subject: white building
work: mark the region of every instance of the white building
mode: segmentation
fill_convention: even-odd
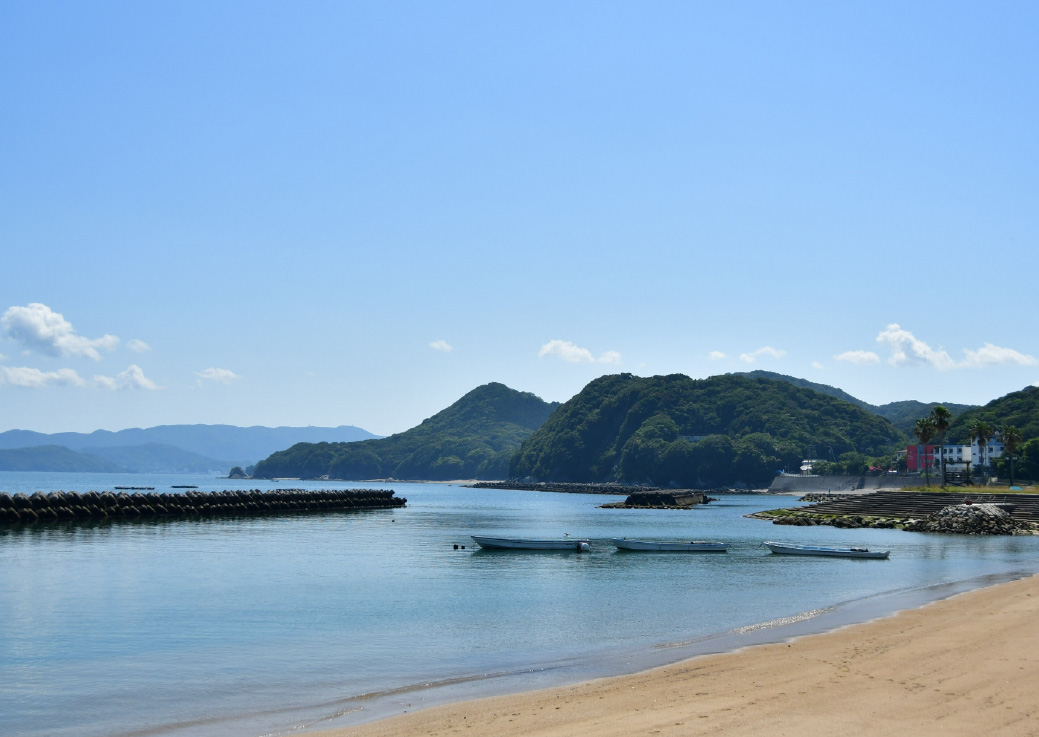
[[[946,464],[957,464],[970,463],[972,468],[977,469],[986,463],[990,464],[1002,455],[1004,448],[1003,444],[997,440],[991,438],[987,444],[987,454],[983,453],[986,449],[975,439],[971,445],[943,445],[942,452]],[[936,466],[939,462],[936,458]]]

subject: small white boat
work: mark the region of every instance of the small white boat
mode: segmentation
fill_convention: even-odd
[[[472,535],[472,539],[482,548],[491,549],[533,550],[563,550],[586,551],[590,550],[590,540],[582,538],[542,539],[520,538],[503,538]]]
[[[890,551],[871,551],[866,548],[838,548],[782,543],[765,541],[764,543],[774,554],[795,555],[822,556],[856,558],[887,559]]]
[[[726,552],[727,547],[725,543],[714,541],[687,541],[683,542],[677,541],[636,540],[624,538],[612,538],[612,542],[618,549],[634,551],[681,552]]]

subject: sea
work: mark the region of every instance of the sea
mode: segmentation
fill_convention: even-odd
[[[565,684],[841,627],[983,586],[1034,574],[1039,568],[1039,536],[974,537],[881,530],[777,526],[745,516],[756,511],[801,504],[788,495],[728,494],[690,510],[603,510],[616,496],[477,489],[457,484],[229,480],[212,476],[30,473],[0,472],[0,491],[111,490],[118,486],[153,487],[155,491],[296,488],[389,488],[408,500],[405,508],[272,517],[0,527],[0,734],[12,737],[261,737],[348,725],[451,701]],[[470,535],[591,538],[590,552],[514,552],[478,550]],[[764,540],[890,549],[887,561],[776,556],[761,545]],[[612,537],[725,541],[728,553],[679,554],[619,552],[609,543]]]

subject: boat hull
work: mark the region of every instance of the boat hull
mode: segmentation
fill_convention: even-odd
[[[610,540],[620,550],[655,552],[726,552],[727,547],[725,543],[713,541],[694,541],[682,542],[621,539],[614,539]]]
[[[487,549],[510,550],[561,550],[578,551],[589,550],[590,540],[579,538],[553,539],[501,538],[473,535],[472,539],[482,548]]]
[[[769,542],[763,544],[770,549],[772,553],[784,555],[794,555],[853,558],[880,559],[887,559],[890,551],[871,551],[867,549],[847,548],[832,548]]]

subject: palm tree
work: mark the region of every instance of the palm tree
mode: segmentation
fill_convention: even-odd
[[[930,417],[935,431],[940,438],[941,442],[941,486],[945,489],[945,455],[944,451],[945,441],[945,433],[951,423],[952,417],[952,413],[942,405],[937,405],[932,409]]]
[[[925,417],[917,420],[914,427],[914,433],[917,437],[924,448],[924,453],[926,457],[926,446],[935,434],[935,429],[932,417]],[[926,462],[926,458],[924,464],[927,483],[928,488],[930,485],[929,470],[930,464]]]
[[[992,439],[994,432],[992,428],[986,423],[980,419],[974,421],[970,429],[970,436],[972,441],[977,440],[981,456],[982,474],[982,480],[985,480],[987,473],[988,442]]]
[[[1001,440],[1004,446],[1004,450],[1010,455],[1010,486],[1014,486],[1014,454],[1022,439],[1022,434],[1014,425],[1005,425],[1000,429],[999,434]]]

